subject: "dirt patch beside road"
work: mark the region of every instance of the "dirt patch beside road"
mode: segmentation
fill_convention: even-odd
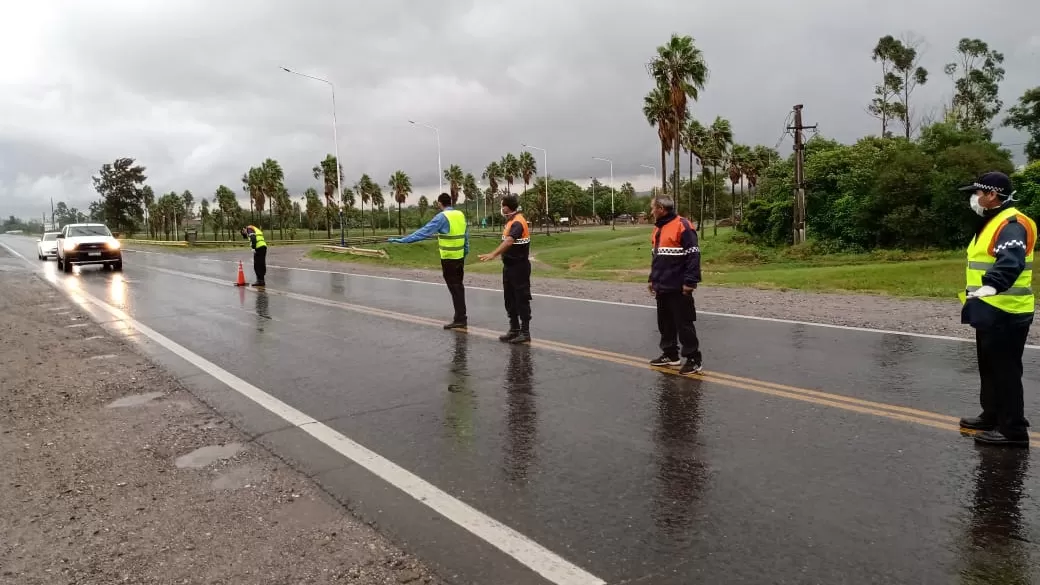
[[[441,583],[420,562],[402,552],[325,495],[310,480],[291,469],[237,431],[123,341],[110,337],[65,297],[26,270],[0,271],[0,457],[0,581],[6,585],[144,583],[296,584],[327,583]]]

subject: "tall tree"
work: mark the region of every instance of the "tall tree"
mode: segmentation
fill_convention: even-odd
[[[510,193],[513,182],[520,175],[519,161],[513,153],[506,153],[499,164],[502,172],[502,176],[506,183],[506,194]]]
[[[316,189],[312,187],[305,190],[304,196],[305,198],[305,212],[308,222],[309,231],[313,237],[314,225],[316,221],[324,211],[322,202]],[[328,237],[331,238],[330,217],[326,214],[327,225],[328,229]]]
[[[274,199],[278,197],[284,189],[284,172],[280,164],[274,159],[268,158],[259,166],[260,174],[260,189],[263,197],[272,201],[271,210],[273,224],[273,215],[275,211]],[[263,207],[258,204],[258,212],[262,218]]]
[[[670,131],[672,141],[674,178],[673,183],[677,194],[680,181],[680,147],[681,132],[688,114],[688,100],[696,101],[708,78],[708,68],[700,49],[696,47],[692,37],[673,34],[668,43],[657,48],[657,55],[651,62],[649,66],[650,73],[660,87],[667,87],[672,117]],[[662,177],[666,174],[662,168]]]
[[[531,152],[524,150],[520,155],[518,161],[518,170],[519,176],[524,182],[525,191],[527,190],[533,177],[537,174],[537,163],[534,156]]]
[[[239,207],[238,201],[234,192],[229,188],[221,184],[216,190],[214,196],[214,200],[219,214],[216,226],[218,229],[223,228],[226,230],[226,237],[230,240],[232,230],[237,218]]]
[[[185,220],[192,219],[194,218],[194,197],[190,190],[185,190],[182,194],[183,207],[185,216]]]
[[[337,165],[337,158],[331,154],[329,154],[317,165],[313,167],[312,172],[315,179],[322,179],[324,188],[325,206],[327,217],[327,236],[331,238],[331,204],[335,202],[335,196],[337,188],[337,183],[342,172],[342,165]],[[337,169],[339,173],[337,176]]]
[[[488,181],[492,194],[497,194],[499,182],[503,177],[503,173],[499,163],[497,162],[492,162],[487,165],[482,175],[482,178]]]
[[[117,230],[131,236],[143,219],[143,185],[146,179],[144,166],[136,165],[134,158],[118,158],[111,164],[103,164],[98,175],[92,177],[93,186],[103,199],[106,221]]]
[[[424,222],[426,212],[429,210],[429,200],[425,195],[421,195],[418,201],[418,210],[420,222]]]
[[[892,55],[894,73],[900,77],[900,88],[898,113],[904,128],[905,139],[910,140],[914,129],[914,120],[910,100],[912,94],[918,86],[927,83],[928,77],[928,71],[920,65],[920,56],[917,51],[922,41],[908,35],[898,42],[897,48]]]
[[[694,183],[693,174],[693,160],[695,156],[703,174],[704,170],[704,154],[709,141],[709,132],[697,119],[690,118],[684,127],[683,136],[683,146],[689,154],[690,158],[689,172],[690,176],[690,196],[688,214],[693,216],[693,187]],[[697,220],[697,229],[700,230],[705,213],[704,194],[704,187],[705,181],[701,180],[700,185],[701,189],[700,198],[700,210]]]
[[[462,189],[467,202],[473,201],[477,204],[477,209],[474,215],[479,215],[479,202],[481,195],[475,176],[471,173],[468,173],[464,176]],[[474,221],[474,225],[478,224]]]
[[[399,234],[403,234],[403,225],[401,221],[401,206],[406,200],[408,196],[412,191],[412,187],[409,176],[401,170],[398,170],[390,176],[388,185],[392,192],[394,200],[398,203],[398,228]],[[458,172],[461,174],[461,167]]]
[[[455,205],[459,197],[460,190],[465,180],[465,175],[460,165],[452,164],[449,168],[444,170],[443,175],[444,179],[449,183],[449,191],[453,205]]]
[[[1017,104],[1008,110],[1008,115],[1004,121],[1004,125],[1015,128],[1028,133],[1030,137],[1025,147],[1025,153],[1029,162],[1040,160],[1040,86],[1027,90],[1019,99]]]
[[[210,223],[211,219],[210,205],[208,199],[204,198],[200,201],[200,216],[202,236],[205,240],[205,234],[206,226]]]
[[[875,96],[868,107],[868,112],[881,121],[881,136],[889,136],[888,126],[890,121],[901,116],[901,106],[895,99],[902,91],[902,79],[895,71],[895,61],[902,53],[904,48],[901,42],[896,39],[891,35],[887,35],[879,39],[872,53],[872,60],[881,64],[882,72],[882,79],[875,87]]]
[[[661,187],[663,192],[665,187],[667,174],[666,155],[672,150],[671,131],[672,119],[670,115],[670,108],[669,89],[659,84],[644,97],[643,114],[650,125],[657,128],[658,136],[661,146],[660,154],[661,176]]]
[[[104,221],[104,206],[102,200],[97,200],[89,203],[89,220],[93,222],[100,222]]]
[[[262,212],[266,203],[263,188],[264,179],[262,170],[257,167],[252,167],[242,176],[243,190],[247,192],[250,203],[250,220],[259,224],[257,225],[262,225]],[[258,223],[254,214],[254,209],[260,213],[260,220]]]
[[[717,116],[709,129],[709,157],[712,167],[712,191],[713,235],[717,235],[717,203],[716,184],[717,169],[726,159],[730,147],[733,143],[733,131],[729,121]]]
[[[1003,67],[1004,55],[989,48],[988,44],[981,40],[964,38],[958,43],[957,50],[959,62],[948,63],[943,71],[954,80],[955,91],[950,110],[951,117],[965,130],[976,129],[991,134],[988,125],[998,113],[1004,104],[999,98],[999,83],[1004,79],[1005,71]]]

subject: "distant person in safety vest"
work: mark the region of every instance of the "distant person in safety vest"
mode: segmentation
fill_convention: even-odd
[[[242,237],[249,240],[251,248],[254,250],[254,269],[256,277],[256,282],[252,283],[254,287],[261,287],[265,286],[266,265],[267,245],[262,230],[256,226],[248,225],[240,230]]]
[[[980,399],[982,411],[979,416],[960,419],[960,428],[982,432],[974,436],[978,443],[1029,447],[1028,422],[1024,416],[1023,377],[1023,351],[1034,315],[1035,301],[1031,286],[1037,229],[1033,220],[1014,207],[1012,186],[1007,174],[992,172],[983,175],[972,184],[960,189],[972,193],[969,205],[974,212],[982,218],[967,249],[966,286],[963,297],[962,322],[975,328],[978,366],[981,380]]]
[[[466,328],[467,324],[467,313],[463,280],[465,258],[469,252],[469,234],[464,212],[453,209],[451,195],[442,192],[438,197],[437,204],[441,211],[437,214],[424,226],[410,235],[400,238],[389,238],[390,243],[412,243],[437,236],[443,277],[450,292],[454,308],[454,316],[451,322],[444,325],[444,329]]]
[[[519,210],[518,196],[506,194],[501,203],[501,213],[506,221],[502,235],[502,242],[493,252],[479,255],[480,261],[488,261],[500,256],[503,264],[503,290],[505,307],[509,320],[509,331],[498,338],[502,341],[516,344],[530,342],[531,298],[531,289],[530,285],[531,265],[529,258],[530,240],[529,224]]]
[[[674,210],[674,201],[669,197],[658,197],[652,201],[651,209],[655,224],[651,237],[652,263],[648,284],[649,291],[656,299],[661,356],[649,362],[652,366],[667,367],[681,366],[679,373],[685,375],[696,374],[702,370],[702,358],[695,326],[696,314],[693,293],[701,279],[700,260],[697,233],[687,219],[677,216]],[[686,362],[680,362],[680,343],[682,356]]]

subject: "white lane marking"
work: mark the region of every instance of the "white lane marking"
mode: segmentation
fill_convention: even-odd
[[[551,582],[560,585],[606,585],[605,581],[589,573],[522,534],[455,498],[414,474],[352,440],[344,435],[232,374],[134,319],[125,312],[82,290],[62,290],[80,305],[92,304],[128,325],[224,384],[363,467],[382,479],[505,553]],[[58,275],[39,273],[55,286],[61,287]]]
[[[89,341],[101,339],[104,339],[104,336],[98,335],[94,336],[92,336],[84,339],[84,341]]]
[[[965,343],[975,343],[974,339],[960,337],[871,328],[756,316],[698,310],[698,314],[727,318],[732,318],[793,325],[799,325],[876,334],[884,334]],[[316,269],[284,266],[269,264],[268,268],[350,276],[442,287],[441,283],[419,280]],[[596,299],[580,298],[549,294],[533,293],[532,296],[560,300],[590,303],[624,307],[656,310],[656,306],[634,303],[628,303]],[[501,293],[501,289],[471,286],[467,285],[467,289]],[[1040,350],[1040,345],[1026,344],[1025,349]],[[229,263],[237,263],[237,261],[219,261]],[[154,254],[161,254],[156,252],[146,252]]]
[[[80,328],[88,326],[88,323],[83,323],[79,324],[68,325],[64,328],[74,329],[72,328]]]
[[[89,358],[88,359],[87,357],[88,361],[93,360],[102,360],[115,358],[118,357],[114,354],[104,354],[102,355],[93,356]]]

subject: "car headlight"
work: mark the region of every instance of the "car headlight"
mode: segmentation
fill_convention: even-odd
[[[116,249],[120,249],[121,245],[119,241],[115,239],[109,241],[107,245],[109,249],[116,250]]]
[[[77,248],[77,244],[75,243],[67,241],[63,243],[63,247],[64,251],[73,251]]]

